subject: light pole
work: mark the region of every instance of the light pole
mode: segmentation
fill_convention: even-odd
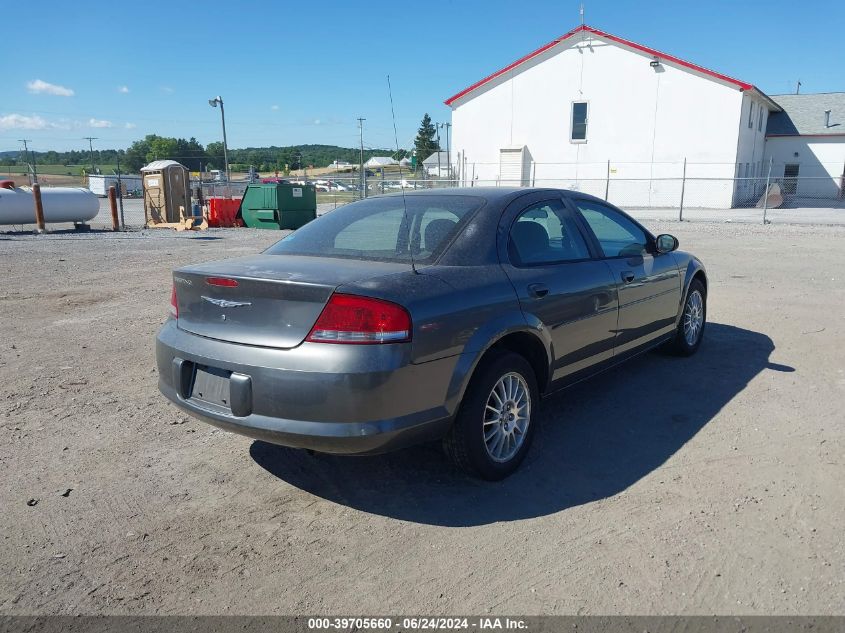
[[[450,141],[450,129],[452,124],[448,122],[441,124],[446,130],[447,158],[447,171],[449,180],[453,179],[452,178],[451,156]]]
[[[227,150],[227,144],[225,120],[224,105],[222,97],[218,95],[218,96],[208,101],[210,106],[215,107],[219,104],[221,112],[221,116],[223,135],[223,145],[226,179],[227,185],[230,181],[230,173]]]
[[[437,161],[438,169],[437,176],[439,180],[442,175],[441,170],[441,166],[440,135],[439,131],[442,124],[436,122],[435,126],[436,132],[437,156]]]
[[[365,118],[362,117],[358,117],[360,136],[360,149],[359,172],[359,177],[360,197],[366,197],[366,176],[364,168],[363,152],[364,148],[363,143],[363,130]]]

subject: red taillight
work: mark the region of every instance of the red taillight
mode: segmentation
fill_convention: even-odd
[[[396,303],[366,297],[344,294],[333,294],[313,327],[306,340],[312,342],[354,344],[372,344],[406,342],[411,340],[411,320],[407,311]]]
[[[234,279],[219,277],[207,277],[206,282],[208,285],[226,287],[238,287],[238,282]]]
[[[178,318],[178,308],[177,297],[175,285],[173,283],[170,302],[170,313],[173,318]]]

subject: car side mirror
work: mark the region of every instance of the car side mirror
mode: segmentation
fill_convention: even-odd
[[[658,254],[663,254],[671,252],[677,249],[679,245],[679,242],[677,238],[669,234],[661,234],[656,237],[655,244]]]

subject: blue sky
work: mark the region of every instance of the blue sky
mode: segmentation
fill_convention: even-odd
[[[391,75],[400,147],[409,146],[424,112],[437,121],[450,120],[443,99],[578,25],[578,0],[369,2],[325,0],[321,2],[159,2],[46,2],[42,11],[5,28],[0,43],[3,77],[0,87],[0,150],[17,150],[19,138],[31,138],[34,150],[88,148],[84,136],[98,136],[97,148],[125,147],[147,133],[196,138],[204,144],[220,139],[219,111],[211,109],[206,100],[220,93],[225,102],[230,147],[323,143],[358,146],[357,116],[365,116],[365,145],[390,148],[394,145],[386,76]],[[845,91],[840,41],[845,28],[840,4],[832,1],[702,2],[586,1],[586,22],[595,27],[750,82],[772,95],[792,91],[800,78],[803,92]]]

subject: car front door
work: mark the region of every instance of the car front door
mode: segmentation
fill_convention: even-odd
[[[607,266],[595,257],[596,252],[572,211],[558,198],[514,202],[503,215],[500,245],[500,260],[517,293],[523,313],[532,322],[547,328],[552,341],[554,357],[551,380],[557,380],[612,357],[617,321],[616,284]]]
[[[619,319],[614,354],[619,355],[674,331],[681,295],[681,280],[675,260],[671,253],[658,254],[650,234],[625,214],[607,204],[574,196],[571,201],[592,233],[596,243],[602,252],[603,260],[613,276],[618,289]]]

